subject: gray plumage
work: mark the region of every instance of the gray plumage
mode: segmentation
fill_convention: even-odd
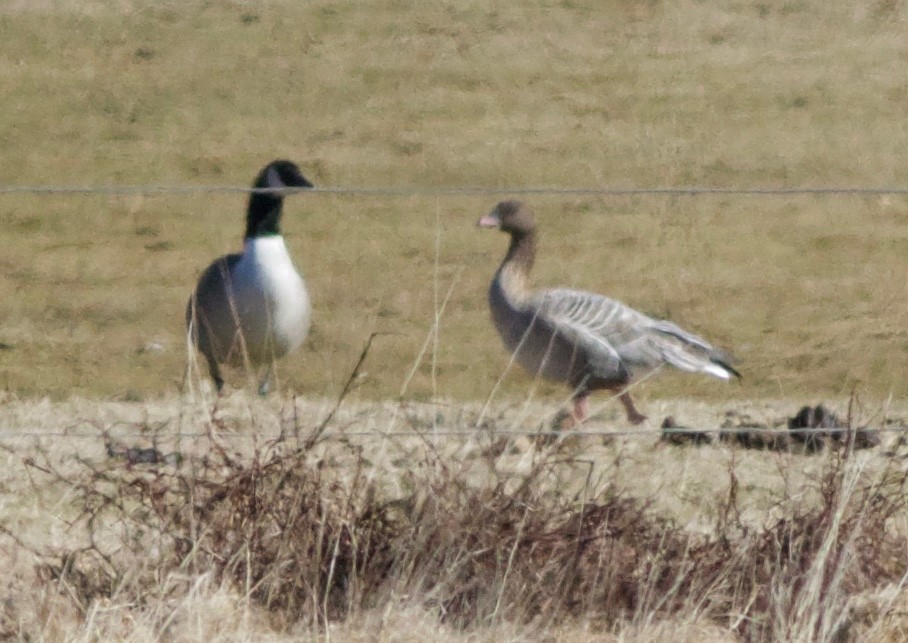
[[[730,365],[731,357],[698,336],[688,332],[671,322],[653,319],[613,299],[597,294],[561,288],[532,292],[526,287],[535,256],[536,234],[535,216],[527,206],[517,201],[504,201],[478,222],[480,226],[497,228],[510,234],[512,240],[507,254],[489,288],[489,303],[494,323],[506,346],[525,369],[548,379],[565,383],[574,389],[574,421],[580,421],[586,416],[586,398],[591,391],[602,389],[622,391],[635,379],[668,364],[685,372],[707,374],[725,380],[740,374]],[[638,423],[646,419],[635,408],[626,390],[619,396],[631,422]]]

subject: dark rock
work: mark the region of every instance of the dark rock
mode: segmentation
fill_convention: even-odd
[[[660,440],[667,443],[680,446],[687,444],[701,445],[712,443],[712,437],[706,432],[691,429],[678,425],[672,416],[668,416],[664,420],[661,426],[662,430]]]
[[[820,450],[827,439],[839,445],[846,445],[851,444],[856,449],[872,448],[880,444],[879,431],[865,427],[853,428],[841,420],[832,412],[820,404],[814,407],[806,406],[802,407],[796,415],[788,420],[788,429],[792,440],[804,444],[805,448]]]

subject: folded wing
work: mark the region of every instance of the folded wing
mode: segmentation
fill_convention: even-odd
[[[619,301],[595,294],[567,289],[554,289],[541,292],[535,296],[532,303],[539,316],[586,354],[588,362],[598,375],[607,379],[619,371],[646,372],[668,364],[683,371],[704,373],[726,380],[739,374],[728,364],[730,357],[698,336],[688,332],[671,322],[655,320],[627,306]]]

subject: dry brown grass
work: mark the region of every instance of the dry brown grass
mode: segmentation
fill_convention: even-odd
[[[869,635],[894,638],[906,625],[898,607],[904,593],[906,535],[904,447],[889,433],[883,446],[869,451],[829,450],[815,454],[750,452],[721,443],[699,447],[658,446],[657,436],[574,436],[549,445],[508,431],[534,432],[548,420],[544,407],[492,408],[481,421],[478,406],[344,403],[321,429],[335,403],[262,402],[236,394],[211,411],[189,399],[164,404],[5,402],[2,417],[8,433],[2,507],[2,555],[17,597],[5,603],[3,631],[20,637],[227,640],[335,636],[356,641],[366,627],[380,640],[416,640],[428,630],[447,640],[643,640],[674,629],[689,640],[854,640]],[[129,462],[122,445],[181,453],[180,464]],[[691,422],[714,422],[725,410],[677,402],[673,407]],[[16,435],[41,428],[67,435],[41,440]],[[607,433],[621,426],[600,419],[590,427]],[[790,413],[797,405],[779,403],[765,414]]]

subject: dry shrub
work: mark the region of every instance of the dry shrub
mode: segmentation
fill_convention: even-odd
[[[869,476],[846,451],[828,454],[825,472],[816,480],[822,502],[812,505],[796,498],[780,498],[775,520],[757,529],[739,520],[735,467],[729,467],[730,487],[712,535],[693,534],[656,513],[648,504],[613,486],[585,501],[552,491],[549,474],[568,463],[552,447],[524,474],[491,473],[482,484],[464,473],[463,463],[442,456],[427,442],[424,456],[405,474],[404,493],[392,494],[366,463],[360,448],[345,441],[326,441],[319,430],[307,440],[279,439],[244,455],[224,449],[213,436],[209,453],[182,462],[139,468],[121,460],[83,463],[78,475],[59,473],[49,457],[26,461],[27,466],[66,488],[85,538],[79,546],[38,552],[41,574],[63,587],[84,614],[99,600],[116,600],[142,606],[154,600],[178,600],[201,575],[232,588],[271,614],[272,628],[319,627],[393,604],[413,603],[455,629],[511,623],[546,627],[581,620],[606,633],[625,626],[644,627],[661,619],[711,622],[747,640],[847,640],[864,626],[849,614],[850,598],[897,580],[905,571],[905,536],[892,527],[892,518],[905,510],[905,473],[896,471]]]

